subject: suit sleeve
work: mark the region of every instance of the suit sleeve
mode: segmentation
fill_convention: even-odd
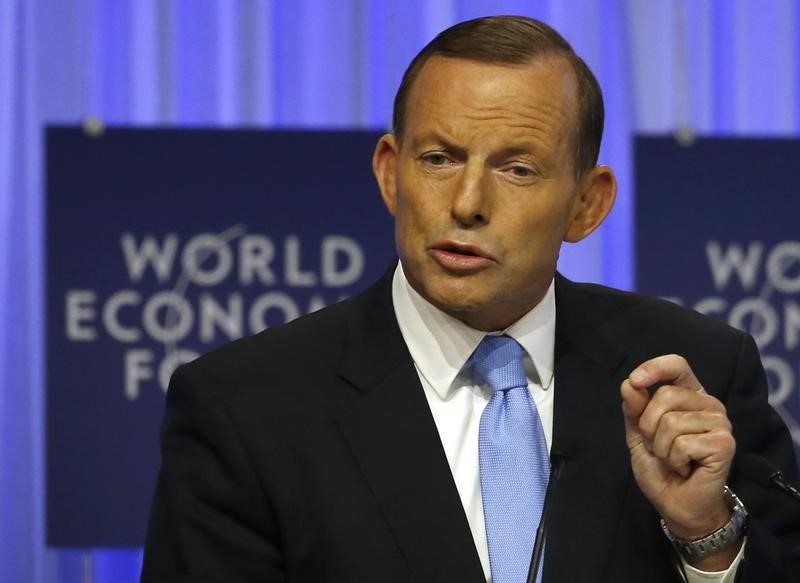
[[[165,415],[161,436],[162,463],[154,496],[146,542],[142,575],[142,583],[179,582],[227,583],[252,582],[275,583],[284,581],[279,535],[275,512],[263,487],[255,473],[248,452],[221,391],[193,364],[178,369],[172,378],[167,394]]]
[[[759,486],[737,475],[735,467],[731,477],[731,486],[742,500],[749,513],[747,540],[744,559],[735,580],[742,583],[800,581],[800,505],[779,491]],[[782,469],[787,479],[796,483],[798,474],[793,443],[785,424],[767,402],[767,381],[755,344],[750,336],[744,334],[726,405],[737,445],[737,458],[747,453],[756,453],[769,459]]]

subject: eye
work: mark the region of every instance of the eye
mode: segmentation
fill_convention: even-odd
[[[422,156],[423,161],[432,166],[443,166],[448,164],[450,160],[446,155],[440,152],[430,152]]]
[[[528,167],[524,166],[512,166],[511,169],[512,174],[516,177],[523,178],[528,178],[534,175],[534,173],[532,169]]]
[[[524,162],[508,162],[501,170],[510,178],[518,182],[527,184],[529,182],[536,179],[539,174],[537,168],[530,163]]]

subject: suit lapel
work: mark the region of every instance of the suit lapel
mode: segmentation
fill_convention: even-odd
[[[371,489],[415,578],[422,581],[484,582],[483,573],[463,508],[418,376],[399,330],[391,303],[391,272],[354,304],[339,374],[355,388],[341,394],[337,414],[339,426]]]
[[[565,279],[557,276],[556,292],[557,304],[553,452],[564,451],[568,458],[551,500],[550,519],[545,558],[545,581],[556,581],[569,572],[569,580],[599,580],[605,565],[628,489],[635,486],[631,476],[628,451],[625,443],[619,386],[628,369],[623,365],[627,357],[618,337],[610,333],[607,317],[591,306],[586,295]]]

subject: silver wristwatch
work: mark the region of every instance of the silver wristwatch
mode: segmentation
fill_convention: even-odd
[[[675,537],[669,530],[664,520],[661,518],[661,527],[664,533],[679,553],[687,560],[693,560],[700,559],[718,552],[741,539],[745,535],[747,519],[747,512],[741,501],[726,484],[723,490],[724,495],[732,513],[731,519],[723,526],[710,534],[695,540],[686,540]]]

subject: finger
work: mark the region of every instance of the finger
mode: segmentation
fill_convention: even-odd
[[[689,476],[694,467],[698,466],[719,475],[727,476],[731,461],[735,452],[735,441],[730,431],[716,430],[704,433],[680,435],[674,440],[665,461],[670,468],[685,477]]]
[[[629,379],[635,388],[643,388],[665,383],[683,386],[702,392],[703,388],[684,357],[674,354],[658,356],[644,362],[630,373]]]
[[[646,389],[638,389],[631,384],[627,378],[621,385],[620,389],[626,416],[632,419],[638,419],[649,403],[651,398]]]
[[[726,415],[717,412],[679,411],[669,411],[662,416],[652,440],[652,451],[659,459],[666,459],[670,454],[674,442],[683,436],[692,436],[717,431],[731,431],[731,425]]]
[[[645,389],[636,389],[627,379],[621,384],[620,391],[623,400],[622,407],[625,424],[626,434],[628,440],[629,448],[636,444],[631,441],[638,443],[640,440],[639,421],[642,413],[646,408],[650,400],[650,395]]]
[[[688,388],[671,385],[666,385],[659,388],[650,400],[639,418],[639,429],[646,440],[652,441],[663,416],[668,412],[679,411],[701,411],[726,415],[725,407],[718,399],[706,393],[701,393]]]

